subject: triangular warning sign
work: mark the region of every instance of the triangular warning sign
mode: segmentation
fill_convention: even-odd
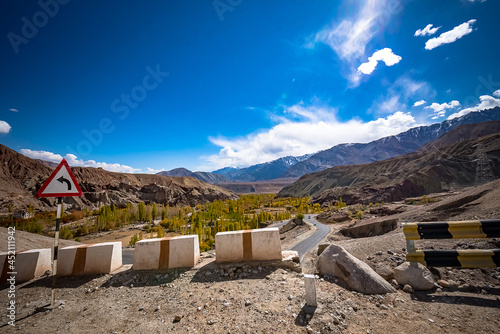
[[[64,158],[51,175],[47,180],[42,186],[38,192],[36,196],[39,197],[62,197],[81,196],[83,195],[82,191],[77,182],[74,175],[71,170],[66,160]]]

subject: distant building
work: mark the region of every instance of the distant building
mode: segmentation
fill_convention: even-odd
[[[33,213],[30,214],[28,211],[16,211],[18,212],[14,212],[13,217],[15,219],[27,219],[35,217]]]

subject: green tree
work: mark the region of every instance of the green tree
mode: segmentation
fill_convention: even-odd
[[[144,202],[140,202],[138,206],[138,220],[142,222],[146,221],[146,210]]]
[[[153,203],[152,206],[152,219],[155,220],[157,216],[157,208],[156,203]]]

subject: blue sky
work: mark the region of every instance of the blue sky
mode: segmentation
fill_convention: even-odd
[[[500,105],[500,32],[497,15],[500,11],[500,3],[494,0],[402,1],[251,1],[247,0],[135,1],[94,1],[42,0],[37,2],[4,1],[0,13],[0,143],[31,157],[55,161],[65,157],[71,165],[93,166],[115,171],[152,172],[183,166],[192,170],[212,170],[226,166],[242,167],[290,155],[302,155],[348,142],[366,142],[403,131],[418,125],[434,123],[478,109]]]

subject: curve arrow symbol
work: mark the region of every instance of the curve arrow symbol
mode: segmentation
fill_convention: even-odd
[[[62,176],[56,180],[59,181],[61,183],[66,182],[67,186],[68,186],[68,190],[71,190],[71,182],[67,179]]]

